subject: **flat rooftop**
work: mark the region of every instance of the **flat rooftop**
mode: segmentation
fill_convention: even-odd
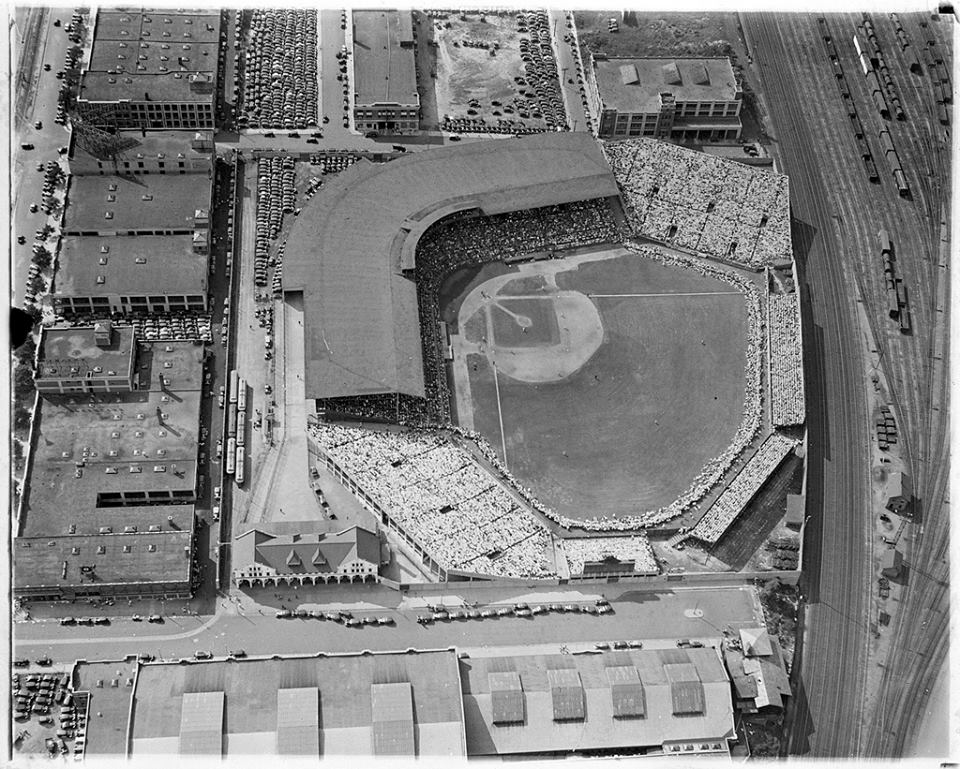
[[[152,533],[44,537],[17,537],[13,543],[15,587],[19,589],[67,587],[85,585],[96,586],[177,582],[190,583],[193,528],[192,524],[187,530]]]
[[[461,717],[460,690],[456,653],[452,650],[407,653],[371,653],[283,659],[251,659],[187,664],[152,663],[141,666],[133,698],[132,755],[178,752],[184,696],[191,693],[223,692],[224,710],[224,754],[278,753],[278,732],[289,724],[290,713],[280,711],[283,700],[277,692],[294,688],[303,701],[304,690],[318,690],[319,714],[305,714],[299,726],[299,742],[312,750],[316,743],[303,733],[316,720],[321,754],[325,756],[371,755],[374,747],[374,688],[382,684],[409,683],[415,744],[419,755],[463,756],[464,752],[464,731]],[[295,744],[282,752],[297,752]],[[96,692],[90,708],[96,710]]]
[[[193,252],[192,235],[151,235],[122,237],[66,236],[62,239],[54,294],[66,296],[92,296],[138,294],[157,294],[202,295],[206,293],[208,256]]]
[[[673,740],[716,740],[725,747],[725,738],[734,736],[733,707],[729,679],[716,648],[632,650],[591,654],[520,655],[463,658],[459,661],[463,688],[468,750],[471,756],[579,750],[606,750],[638,746],[659,746]],[[494,690],[499,690],[503,673],[516,673],[523,696],[522,720],[501,721],[494,713]]]
[[[209,183],[199,183],[196,175],[170,175],[151,174],[132,176],[101,176],[89,175],[72,177],[67,208],[64,219],[64,231],[71,234],[86,231],[150,232],[162,230],[194,230],[195,212],[199,209],[209,210],[211,192]]]
[[[416,287],[403,273],[402,255],[407,237],[415,240],[426,226],[459,208],[478,208],[488,215],[620,194],[615,181],[597,142],[587,134],[567,132],[469,143],[409,155],[383,165],[358,162],[323,186],[295,220],[288,239],[284,262],[284,290],[304,293],[305,385],[307,399],[399,392],[422,397],[424,391],[423,370]]]
[[[163,160],[169,163],[171,168],[175,168],[178,160],[193,162],[200,160],[212,161],[212,152],[207,150],[199,151],[192,148],[191,143],[195,137],[212,144],[213,140],[213,131],[196,131],[190,132],[179,130],[162,131],[154,130],[144,133],[137,130],[117,131],[117,136],[124,148],[117,153],[117,160],[121,163],[125,161],[132,163],[145,158]],[[84,160],[97,159],[85,150],[77,141],[73,140],[71,144],[70,160]]]
[[[84,757],[98,757],[122,755],[126,752],[126,732],[130,704],[133,688],[126,686],[126,680],[135,678],[138,665],[135,661],[107,661],[75,664],[73,682],[75,690],[88,692],[91,697],[90,713],[94,715],[87,721]],[[140,648],[132,648],[131,653],[138,652]],[[115,687],[111,685],[115,679],[119,684]],[[103,713],[99,718],[95,713]],[[102,686],[97,685],[98,681],[102,682]]]
[[[111,343],[106,346],[96,345],[94,327],[80,328],[43,328],[38,375],[44,378],[54,377],[63,378],[83,378],[87,373],[129,377],[135,364],[135,338],[133,328],[113,326],[111,332]]]
[[[79,530],[99,529],[99,514],[114,515],[96,506],[99,492],[193,491],[196,486],[198,435],[201,398],[203,348],[192,343],[155,342],[150,349],[140,349],[137,370],[140,389],[130,393],[106,393],[75,395],[44,395],[39,402],[28,484],[21,523],[21,536],[67,535],[71,523]],[[126,507],[137,526],[141,520],[153,523],[154,512]],[[170,383],[165,392],[160,387],[160,376]],[[73,520],[82,515],[89,523]]]
[[[625,113],[654,113],[660,110],[660,93],[665,92],[671,93],[677,102],[733,101],[739,88],[729,58],[628,58],[612,57],[607,59],[593,59],[593,66],[603,107]]]
[[[221,20],[219,13],[178,11],[173,9],[152,10],[102,10],[98,12],[89,67],[82,77],[81,100],[110,102],[119,100],[173,102],[212,102],[212,93],[202,93],[191,88],[189,76],[198,72],[215,78],[216,73]]]
[[[411,10],[382,10],[356,11],[352,12],[354,35],[354,70],[356,101],[357,106],[381,103],[394,104],[419,105],[419,97],[417,92],[415,55],[413,47],[401,47],[401,40],[411,34],[411,22],[403,23],[402,15],[410,16]]]

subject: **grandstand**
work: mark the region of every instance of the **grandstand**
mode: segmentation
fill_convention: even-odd
[[[768,477],[776,470],[796,444],[796,441],[778,433],[770,435],[719,497],[711,508],[690,532],[690,536],[709,544],[716,544],[759,490]]]
[[[635,235],[753,269],[792,257],[790,226],[788,177],[655,140],[639,138],[620,142],[604,142],[602,146],[619,185],[630,225]]]
[[[475,210],[489,215],[619,195],[617,185],[594,139],[584,134],[558,133],[440,148],[379,165],[362,160],[325,185],[307,205],[289,233],[284,261],[284,291],[303,292],[305,312],[305,387],[307,398],[324,399],[386,394],[425,397],[416,285],[403,274],[414,266],[416,239],[433,223],[456,211]]]
[[[802,342],[800,328],[800,311],[797,294],[771,294],[767,298],[767,318],[770,398],[772,423],[778,427],[802,424],[805,420],[805,405],[802,358]]]

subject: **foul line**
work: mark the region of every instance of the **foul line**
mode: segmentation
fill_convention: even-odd
[[[505,437],[499,388],[497,368],[495,362],[491,360],[494,372],[496,397],[498,409],[498,416],[501,435],[504,468],[507,468]]]
[[[677,292],[636,294],[638,293],[610,294],[588,294],[587,296],[591,298],[605,298],[624,297],[629,298],[634,297],[638,298],[643,297],[702,296],[727,295],[738,295],[742,293],[738,291],[718,291],[716,292],[697,292],[685,293]]]

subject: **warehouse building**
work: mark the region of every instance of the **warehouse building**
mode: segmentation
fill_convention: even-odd
[[[93,125],[123,129],[176,130],[214,129],[221,22],[220,13],[183,11],[171,9],[141,10],[101,10],[97,13],[89,62],[82,76],[78,100],[79,113]]]
[[[329,521],[316,521],[288,522],[269,522],[247,530],[236,537],[232,546],[233,582],[237,587],[259,587],[275,585],[336,583],[343,582],[374,582],[378,579],[380,559],[380,542],[376,533],[359,526],[337,531]]]
[[[90,721],[86,738],[88,755],[287,755],[305,757],[357,756],[530,758],[621,755],[729,758],[729,743],[736,740],[731,683],[716,648],[630,650],[585,654],[499,654],[495,648],[480,655],[453,649],[396,652],[320,653],[310,656],[231,658],[185,664],[170,662],[139,664],[124,709],[114,702],[117,714],[128,713],[125,731],[98,718]],[[104,663],[79,663],[73,672],[78,691],[90,694],[90,711],[111,707],[115,690],[93,684],[104,677]],[[114,664],[106,677],[114,677],[121,666]]]
[[[680,59],[607,57],[591,53],[588,71],[588,99],[591,110],[598,119],[598,136],[604,138],[650,137],[693,142],[739,139],[742,128],[740,117],[742,91],[728,58]]]
[[[194,507],[202,480],[196,472],[204,350],[194,344],[169,342],[137,346],[131,329],[100,322],[96,327],[46,329],[41,338],[37,381],[40,392],[13,552],[15,595],[34,600],[61,600],[87,595],[143,595],[176,597],[189,596],[193,583]]]
[[[320,757],[369,756],[465,756],[466,749],[456,652],[449,650],[348,654],[329,654],[281,659],[245,659],[192,664],[148,664],[140,667],[132,695],[127,750],[134,758],[148,754],[236,756],[254,754]],[[99,730],[108,731],[101,721],[91,721],[86,744],[96,750]],[[95,711],[99,690],[92,689],[91,709]]]
[[[732,679],[737,711],[748,713],[782,710],[785,706],[784,699],[791,694],[789,679],[783,651],[777,638],[770,636],[766,628],[741,628],[740,633],[740,649],[728,645],[723,651],[724,659]]]
[[[206,310],[207,304],[210,240],[211,183],[197,174],[172,175],[145,172],[135,175],[82,175],[72,177],[53,293],[54,308],[59,314],[124,313],[157,313]]]
[[[382,10],[353,11],[353,45],[354,119],[356,129],[365,133],[408,134],[419,130],[420,106],[416,77],[415,46],[411,11]]]
[[[101,136],[86,136],[81,132],[72,132],[68,156],[70,171],[73,176],[94,175],[190,174],[205,174],[209,179],[213,178],[214,148],[212,131],[198,131],[191,136],[180,131],[121,131],[116,134],[105,134]]]
[[[728,755],[728,741],[736,739],[729,679],[716,648],[629,650],[591,654],[475,656],[459,660],[468,751],[471,756],[528,757],[590,755]]]

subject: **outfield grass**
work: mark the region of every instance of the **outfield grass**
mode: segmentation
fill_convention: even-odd
[[[626,514],[667,505],[683,492],[706,462],[726,450],[740,422],[744,391],[746,316],[742,295],[729,293],[729,285],[685,270],[670,268],[631,255],[582,265],[581,269],[557,275],[559,287],[591,293],[663,294],[721,292],[704,296],[658,296],[594,298],[604,325],[604,343],[583,367],[562,382],[531,385],[499,375],[499,396],[506,436],[501,440],[496,389],[492,370],[483,357],[469,356],[475,426],[499,453],[505,440],[507,467],[547,505],[573,518]]]

